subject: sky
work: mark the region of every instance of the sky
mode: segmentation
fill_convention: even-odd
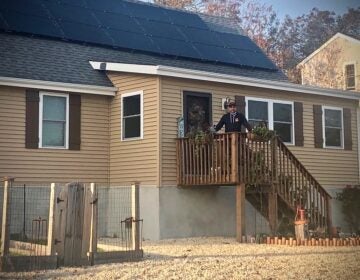
[[[285,16],[287,14],[293,17],[299,16],[303,14],[307,14],[312,8],[316,7],[321,10],[326,10],[333,11],[337,14],[342,14],[347,11],[348,7],[357,8],[355,7],[360,7],[360,0],[267,0],[269,1],[263,0],[259,0],[260,2],[272,5],[274,10],[276,11],[280,19],[283,19]]]

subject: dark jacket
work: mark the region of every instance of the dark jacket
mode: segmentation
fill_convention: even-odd
[[[225,132],[241,132],[241,126],[244,125],[250,132],[252,129],[246,118],[242,113],[236,112],[235,116],[232,121],[229,113],[223,115],[219,122],[215,127],[215,130],[218,131],[225,125]]]

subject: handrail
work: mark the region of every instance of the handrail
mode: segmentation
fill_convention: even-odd
[[[263,186],[268,185],[272,191],[278,194],[287,205],[295,211],[299,207],[306,209],[310,223],[315,227],[326,228],[331,227],[330,201],[331,197],[328,193],[282,141],[279,137],[275,136],[268,141],[260,141],[256,139],[249,139],[245,133],[221,133],[203,141],[186,138],[180,138],[176,139],[177,155],[177,181],[179,186],[210,185],[233,185],[243,183],[249,186],[254,185]]]

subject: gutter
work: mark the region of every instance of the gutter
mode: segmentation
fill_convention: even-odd
[[[110,71],[130,73],[144,74],[164,76],[206,81],[216,82],[237,85],[241,85],[286,91],[300,93],[305,93],[315,95],[334,97],[355,100],[360,100],[360,95],[353,92],[315,87],[302,85],[286,82],[268,80],[225,74],[180,68],[160,65],[145,65],[133,64],[115,63],[90,61],[91,66],[96,70]]]
[[[116,87],[109,87],[89,85],[82,84],[68,83],[57,82],[38,80],[27,79],[7,77],[0,77],[0,85],[7,86],[19,87],[28,88],[33,88],[45,90],[51,90],[65,92],[71,92],[93,94],[98,95],[111,96],[115,96],[117,89]]]

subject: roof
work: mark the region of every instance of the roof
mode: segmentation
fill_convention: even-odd
[[[140,53],[136,53],[108,48],[89,45],[85,45],[56,40],[4,33],[0,33],[0,59],[1,63],[0,70],[0,76],[27,79],[41,80],[57,82],[82,84],[102,86],[112,86],[112,84],[104,72],[93,70],[88,61],[108,61],[116,63],[141,64],[152,65],[164,65],[203,71],[272,80],[286,80],[285,75],[279,71],[262,71],[228,65],[218,65],[211,63],[187,60],[182,60],[169,57],[156,56]]]
[[[308,61],[318,53],[325,48],[331,43],[337,39],[340,38],[342,38],[356,44],[360,44],[360,40],[357,39],[347,35],[341,33],[337,33],[333,36],[327,41],[312,53],[308,56],[302,61],[297,65],[299,66],[304,64]]]
[[[0,30],[28,34],[72,42],[83,43],[128,51],[137,53],[148,54],[180,60],[188,60],[225,65],[234,65],[239,67],[279,72],[279,70],[254,42],[244,35],[238,25],[226,18],[215,17],[152,5],[143,2],[120,0],[39,0],[1,0],[0,5]]]

